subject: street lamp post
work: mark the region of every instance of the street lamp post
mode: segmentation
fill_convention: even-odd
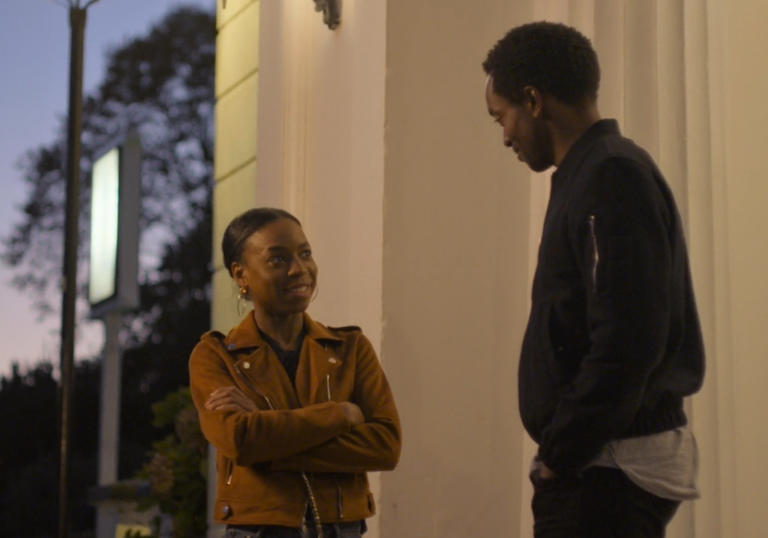
[[[70,36],[69,108],[68,117],[67,176],[64,263],[63,267],[62,290],[60,373],[59,490],[58,538],[68,537],[70,524],[69,509],[69,491],[71,452],[70,447],[72,397],[74,390],[74,342],[76,318],[78,229],[79,210],[81,138],[83,59],[84,37],[87,8],[98,0],[90,0],[83,6],[79,0],[69,0]]]

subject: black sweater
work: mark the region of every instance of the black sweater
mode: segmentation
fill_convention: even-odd
[[[532,305],[519,363],[519,401],[522,420],[529,434],[539,443],[539,458],[561,476],[576,473],[594,458],[604,444],[613,439],[656,433],[686,424],[682,398],[699,390],[704,377],[704,353],[681,221],[670,190],[648,153],[620,135],[616,121],[603,119],[592,126],[575,142],[552,177],[552,187],[542,235],[532,293]]]

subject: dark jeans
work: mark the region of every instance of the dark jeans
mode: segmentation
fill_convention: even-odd
[[[309,525],[305,529],[277,526],[264,525],[258,526],[230,526],[227,527],[225,538],[316,538],[317,534],[313,525]],[[366,529],[364,520],[355,522],[341,523],[323,525],[323,538],[360,538]]]
[[[531,477],[534,487],[532,506],[534,517],[534,538],[663,538],[666,526],[679,506],[679,502],[660,498],[634,485],[621,470],[602,467],[592,467],[585,470],[580,477],[548,480],[540,480],[534,472]]]

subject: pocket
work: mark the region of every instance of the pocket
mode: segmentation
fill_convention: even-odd
[[[523,344],[519,366],[518,385],[521,417],[526,428],[536,441],[551,419],[558,399],[558,375],[551,343],[549,342],[552,305],[548,302],[537,302],[532,305],[530,317]]]
[[[217,468],[219,485],[224,487],[231,486],[233,477],[234,463],[232,460],[219,454],[218,457]]]
[[[535,490],[553,488],[551,487],[556,487],[567,480],[557,476],[547,479],[541,478],[539,466],[535,466],[529,473],[529,478]]]
[[[532,509],[536,523],[546,525],[553,524],[557,521],[578,521],[581,492],[581,480],[577,478],[564,478],[556,477],[551,479],[541,480],[531,476],[534,487],[534,493],[531,504]]]
[[[337,530],[336,534],[338,538],[361,538],[362,532],[362,522],[345,523],[336,524]]]
[[[225,538],[266,538],[264,533],[264,529],[260,529],[253,531],[248,531],[240,529],[230,528],[226,531]]]

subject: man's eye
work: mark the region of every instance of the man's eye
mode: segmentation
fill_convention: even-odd
[[[282,263],[285,263],[286,259],[284,256],[278,255],[274,255],[276,256],[272,256],[268,259],[268,263],[272,265],[278,265]]]
[[[308,249],[301,252],[300,255],[303,259],[311,259],[312,257],[312,251]]]

